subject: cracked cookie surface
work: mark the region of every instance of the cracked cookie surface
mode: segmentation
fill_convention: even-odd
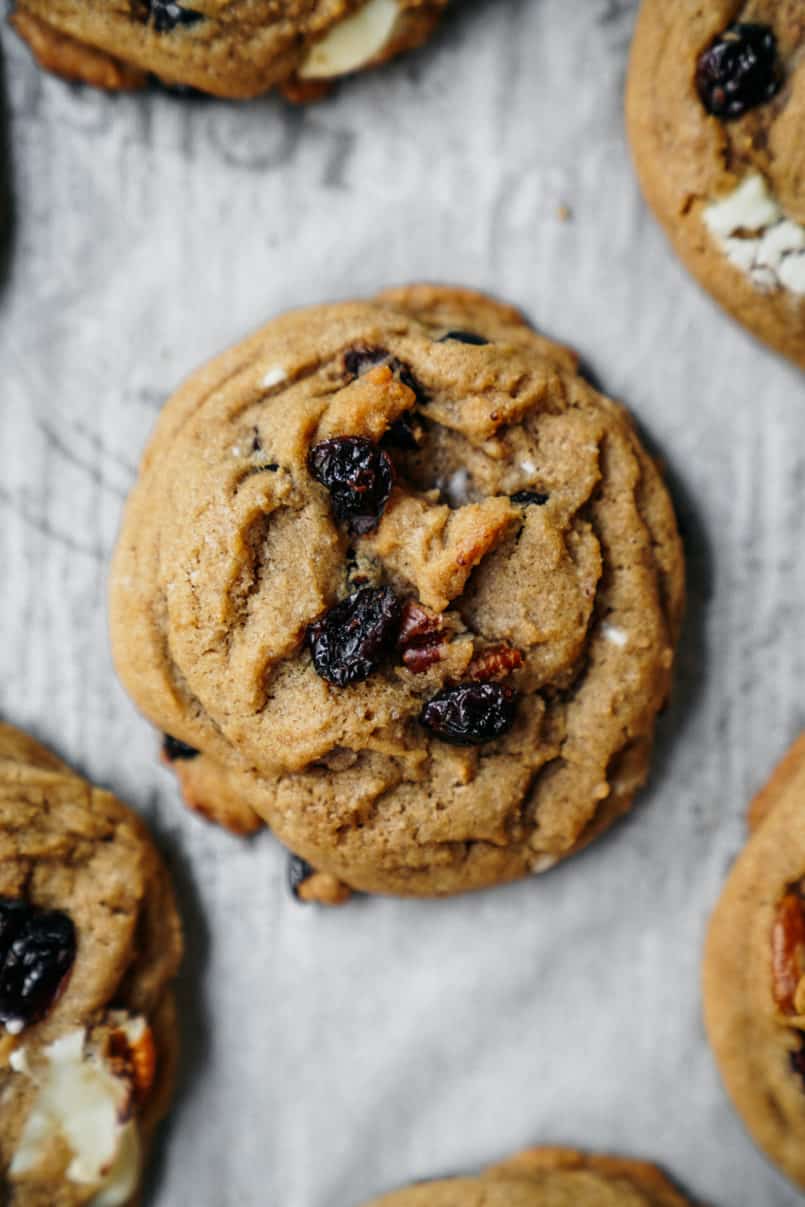
[[[714,912],[709,929],[703,971],[705,1019],[710,1040],[725,1086],[752,1136],[770,1157],[793,1181],[805,1188],[805,738],[803,734],[783,759],[750,807],[751,836],[735,863]]]
[[[766,342],[805,368],[805,16],[801,0],[683,0],[671,5],[660,0],[644,0],[633,45],[627,92],[627,119],[634,158],[645,196],[688,269],[730,313]]]
[[[139,89],[151,73],[170,85],[188,86],[223,97],[248,98],[280,86],[292,100],[317,99],[332,79],[377,64],[426,41],[448,0],[178,0],[17,0],[10,20],[42,66],[64,77],[111,90]]]
[[[682,554],[670,500],[624,409],[594,391],[577,373],[574,356],[531,331],[516,311],[472,292],[417,286],[390,291],[373,301],[323,306],[282,316],[193,375],[163,409],[127,506],[110,577],[112,646],[119,675],[138,706],[162,730],[201,753],[173,762],[191,805],[242,833],[263,822],[313,867],[364,891],[439,896],[543,871],[591,840],[628,807],[647,773],[656,714],[667,697],[683,598]]]
[[[157,1121],[164,1115],[172,1089],[177,1047],[177,1030],[171,985],[181,954],[180,928],[167,873],[141,822],[109,793],[92,787],[25,734],[0,723],[0,993],[4,1017],[0,1027],[0,1190],[6,1207],[72,1207],[92,1203],[130,1207],[137,1201],[143,1155]],[[14,970],[21,966],[48,990],[32,1004]]]
[[[542,1148],[527,1151],[485,1171],[477,1177],[453,1178],[412,1186],[372,1201],[365,1207],[690,1207],[689,1201],[679,1193],[657,1167],[640,1161],[579,1153],[570,1149]]]

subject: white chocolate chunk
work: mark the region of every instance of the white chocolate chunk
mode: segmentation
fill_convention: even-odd
[[[780,208],[769,192],[764,179],[758,173],[748,177],[730,194],[721,200],[710,205],[704,211],[704,221],[714,236],[729,236],[739,230],[748,231],[760,231],[779,221],[783,216]]]
[[[787,257],[782,263],[779,270],[779,279],[784,286],[795,294],[805,295],[805,253]]]
[[[457,469],[449,478],[439,481],[438,486],[444,499],[452,509],[457,509],[471,502],[469,491],[470,481],[470,476],[466,468]]]
[[[765,181],[759,174],[748,176],[729,196],[706,207],[703,212],[703,220],[716,242],[732,264],[746,274],[758,291],[767,292],[784,288],[798,295],[805,295],[805,227],[788,218],[769,191]]]
[[[546,853],[539,855],[532,861],[530,871],[535,875],[544,873],[554,867],[559,861],[558,857]]]
[[[260,383],[261,387],[265,389],[270,389],[286,380],[287,376],[285,369],[281,366],[277,365],[268,369]]]
[[[32,1072],[23,1048],[12,1054],[11,1068],[35,1081],[37,1093],[9,1168],[13,1176],[25,1175],[40,1163],[52,1141],[61,1136],[73,1155],[65,1173],[68,1179],[79,1184],[101,1184],[101,1190],[91,1201],[98,1207],[116,1207],[131,1198],[139,1173],[139,1142],[135,1123],[120,1121],[130,1099],[131,1088],[126,1081],[114,1075],[99,1056],[86,1048],[86,1031],[79,1029],[68,1033],[45,1048],[43,1054],[47,1062],[43,1070]],[[137,1019],[132,1019],[133,1033],[137,1033]]]
[[[90,1200],[89,1207],[123,1207],[133,1196],[139,1180],[141,1164],[141,1148],[137,1126],[131,1121],[123,1128],[120,1139],[117,1158],[105,1177],[103,1188]]]
[[[805,249],[805,228],[790,220],[784,219],[767,229],[761,238],[756,257],[756,264],[776,268],[785,254],[791,252],[797,252]]]
[[[628,644],[628,635],[623,629],[605,622],[602,624],[601,631],[604,639],[608,642],[622,648]]]
[[[355,71],[376,57],[383,49],[391,38],[399,16],[398,0],[369,0],[361,9],[338,23],[317,43],[313,46],[298,73],[302,79],[325,79]]]

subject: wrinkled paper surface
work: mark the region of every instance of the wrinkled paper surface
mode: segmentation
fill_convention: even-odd
[[[355,1207],[374,1194],[415,1179],[467,1170],[539,1141],[656,1158],[698,1197],[719,1207],[786,1207],[799,1201],[751,1144],[723,1094],[703,1034],[697,973],[706,917],[744,834],[745,805],[805,721],[805,558],[805,379],[734,326],[685,275],[639,197],[625,144],[620,101],[635,7],[630,0],[463,0],[425,51],[342,87],[327,102],[297,110],[272,97],[245,106],[157,93],[113,98],[42,76],[10,32],[4,31],[5,179],[14,199],[0,284],[0,713],[43,739],[90,778],[113,789],[149,819],[174,870],[189,946],[179,988],[185,1062],[181,1090],[151,1167],[148,1201],[162,1207]],[[439,279],[489,289],[522,306],[540,328],[577,348],[608,392],[628,403],[667,469],[687,542],[690,601],[673,707],[662,720],[653,780],[632,817],[583,855],[540,879],[445,903],[361,900],[332,913],[295,904],[285,886],[285,854],[269,835],[238,841],[183,811],[170,775],[156,763],[157,739],[115,682],[106,636],[105,575],[123,501],[160,403],[191,369],[282,309],[415,279]]]

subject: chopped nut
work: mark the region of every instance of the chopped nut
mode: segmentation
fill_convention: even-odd
[[[352,894],[348,886],[329,873],[315,871],[298,885],[296,892],[297,897],[304,902],[313,902],[324,905],[337,906],[346,903],[350,898]]]
[[[156,1050],[152,1030],[143,1019],[137,1018],[128,1020],[113,1030],[109,1036],[106,1060],[114,1075],[129,1080],[132,1084],[135,1102],[140,1105],[146,1098],[154,1083],[156,1071]]]
[[[774,1001],[783,1013],[791,1015],[797,1012],[796,1000],[805,968],[805,903],[798,893],[789,890],[779,903],[772,929],[772,988]]]
[[[805,1017],[805,974],[800,979],[794,995],[794,1007],[795,1011],[798,1016]]]
[[[441,648],[444,643],[443,618],[431,612],[416,601],[410,600],[404,605],[403,616],[397,645],[403,650],[403,662],[408,670],[415,674],[421,674],[442,658]]]
[[[484,651],[474,659],[469,668],[469,677],[477,681],[485,681],[496,680],[504,678],[523,664],[523,656],[519,650],[505,643],[502,643],[491,647]]]

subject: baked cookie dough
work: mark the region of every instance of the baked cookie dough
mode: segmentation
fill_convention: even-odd
[[[388,292],[373,301],[322,306],[281,316],[192,376],[162,410],[127,506],[111,571],[111,635],[118,674],[141,710],[185,749],[173,762],[191,805],[240,833],[263,821],[308,864],[356,889],[406,895],[446,895],[543,871],[586,844],[626,811],[647,774],[656,714],[667,698],[683,600],[683,560],[671,502],[624,409],[600,395],[578,374],[574,355],[531,331],[518,312],[479,294],[415,285]]]
[[[109,793],[91,786],[25,734],[0,723],[0,1199],[5,1207],[132,1207],[137,1200],[142,1161],[156,1123],[166,1111],[172,1088],[177,1046],[177,1031],[171,985],[181,954],[180,927],[167,874],[141,822]]]
[[[16,0],[11,22],[43,67],[64,77],[112,90],[139,89],[151,73],[170,85],[188,86],[223,97],[248,98],[279,86],[294,100],[315,99],[334,78],[376,65],[427,40],[448,0]]]
[[[541,1148],[528,1151],[488,1169],[477,1177],[457,1178],[415,1185],[372,1201],[367,1207],[692,1207],[654,1165],[634,1160],[583,1154],[567,1149]]]
[[[627,93],[627,116],[634,159],[645,195],[686,266],[726,309],[759,337],[805,368],[805,27],[802,0],[644,0],[633,46]]]
[[[712,917],[707,941],[703,974],[705,1018],[710,1041],[726,1088],[749,1131],[774,1163],[801,1187],[805,1187],[805,733],[792,747],[750,809],[751,837],[735,864]]]

